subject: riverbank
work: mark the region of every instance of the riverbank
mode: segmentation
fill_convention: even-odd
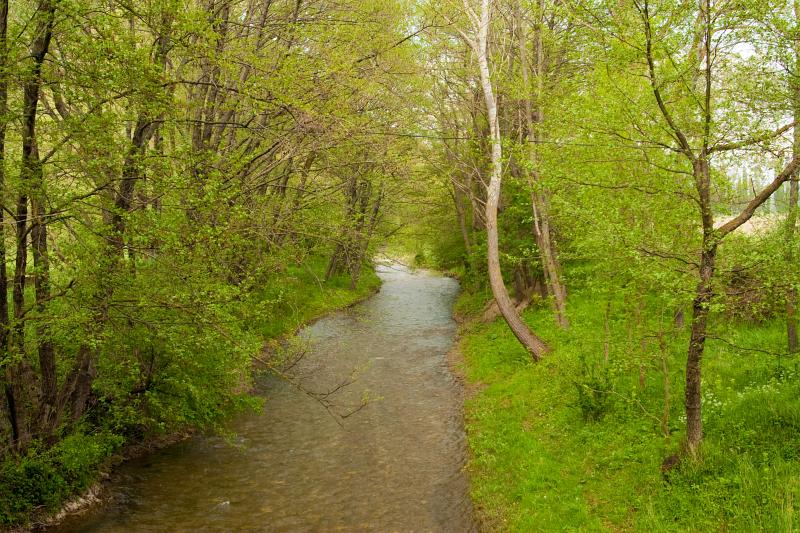
[[[184,440],[202,428],[186,424],[176,428],[154,428],[133,438],[108,430],[63,439],[56,447],[45,450],[33,448],[26,457],[17,460],[9,459],[0,465],[0,531],[22,531],[53,525],[71,514],[79,513],[96,504],[102,499],[106,480],[112,471],[125,462],[154,452]],[[372,269],[365,269],[355,290],[350,290],[349,279],[342,278],[323,283],[324,262],[318,262],[288,270],[251,300],[259,308],[247,329],[266,346],[329,313],[351,306],[369,297],[379,289],[381,281]],[[243,397],[231,414],[261,403],[247,400],[243,391],[232,393]],[[219,428],[223,420],[214,420],[212,429]],[[239,379],[246,384],[251,379]]]
[[[269,376],[259,380],[265,404],[262,412],[241,414],[225,427],[235,435],[233,447],[221,437],[204,435],[143,460],[130,463],[119,469],[118,482],[109,488],[109,505],[64,523],[57,532],[101,531],[107,533],[135,531],[262,531],[265,527],[277,531],[474,531],[467,481],[463,474],[465,443],[461,414],[461,390],[446,367],[445,354],[454,341],[457,327],[449,313],[459,287],[454,280],[391,265],[377,266],[383,282],[379,293],[350,310],[330,314],[301,331],[299,337],[309,350],[291,371],[302,387]]]
[[[54,512],[47,509],[39,509],[30,515],[27,524],[12,527],[5,529],[0,526],[0,532],[17,533],[26,533],[32,531],[42,531],[55,526],[72,516],[80,514],[98,505],[102,505],[106,490],[109,484],[113,482],[115,469],[128,462],[147,456],[191,438],[196,432],[196,428],[187,428],[182,431],[158,435],[150,435],[139,440],[122,444],[117,451],[102,461],[95,470],[87,473],[90,485],[82,491],[76,491],[62,502],[59,509]]]
[[[796,360],[773,356],[785,340],[781,322],[738,324],[724,328],[719,319],[716,332],[727,342],[709,342],[706,358],[705,412],[706,438],[700,462],[687,461],[662,474],[662,460],[680,450],[683,427],[683,370],[687,333],[683,329],[665,334],[663,346],[656,342],[641,344],[638,336],[627,329],[623,302],[611,302],[609,319],[605,319],[606,301],[599,305],[590,291],[572,293],[569,305],[572,327],[567,333],[558,329],[546,305],[527,310],[523,318],[555,349],[541,362],[534,365],[500,318],[490,325],[471,320],[463,326],[460,343],[466,378],[476,392],[465,402],[472,498],[483,530],[500,532],[577,531],[794,531],[800,524],[797,514],[800,500],[800,391]],[[455,309],[473,318],[483,306],[485,295],[464,294]],[[646,317],[642,331],[658,327]]]

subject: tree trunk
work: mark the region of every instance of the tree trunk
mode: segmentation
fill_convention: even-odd
[[[713,295],[712,281],[715,269],[716,249],[716,243],[702,253],[700,278],[692,308],[693,312],[691,327],[691,332],[686,369],[686,379],[685,402],[687,422],[687,442],[690,453],[694,455],[697,451],[703,435],[701,404],[701,367],[706,337],[709,308]]]
[[[474,46],[479,66],[481,83],[488,115],[491,144],[491,172],[488,186],[485,213],[487,235],[488,261],[488,271],[491,288],[500,311],[515,336],[537,362],[550,348],[524,323],[518,314],[510,298],[503,280],[500,262],[498,226],[497,216],[502,182],[502,142],[497,113],[497,105],[492,86],[488,62],[488,34],[490,19],[490,0],[482,0],[480,18],[476,29],[477,39]]]
[[[785,260],[790,273],[794,265],[794,253],[797,218],[798,190],[798,172],[794,172],[789,184],[789,203],[786,224]],[[790,353],[798,352],[798,337],[796,313],[797,293],[792,276],[786,295],[786,312],[787,346]],[[800,120],[800,84],[796,79],[799,73],[795,72],[794,82],[792,88],[794,118],[795,124]],[[793,155],[796,159],[800,155],[800,128],[796,125],[793,129]],[[794,1],[795,21],[800,20],[800,2]],[[800,66],[800,45],[795,44],[795,63]]]
[[[31,197],[31,208],[33,215],[33,225],[31,231],[31,239],[35,272],[34,281],[34,291],[37,311],[40,315],[36,330],[41,378],[41,390],[42,394],[39,419],[40,427],[44,434],[48,434],[57,427],[61,406],[57,403],[58,393],[58,387],[56,371],[56,357],[55,348],[50,338],[49,327],[43,319],[46,310],[45,306],[51,295],[49,256],[45,210],[40,198]],[[41,182],[41,166],[37,166],[37,180]]]
[[[20,358],[20,362],[14,364],[9,373],[9,382],[12,388],[12,397],[10,401],[15,405],[11,415],[16,434],[14,438],[17,448],[24,448],[28,439],[27,430],[28,417],[26,411],[27,403],[23,397],[25,385],[22,381],[24,373],[22,360],[25,353],[25,331],[24,324],[25,302],[25,291],[27,272],[27,209],[28,199],[26,194],[22,193],[17,198],[15,214],[15,266],[13,280],[12,298],[14,319],[13,327],[9,333],[9,350],[13,352],[15,357]]]
[[[529,142],[529,159],[533,167],[529,175],[531,182],[531,205],[533,213],[534,232],[543,268],[553,301],[557,324],[563,329],[568,329],[569,323],[566,313],[566,290],[561,280],[561,269],[553,240],[550,226],[549,203],[549,193],[545,191],[537,191],[535,183],[541,179],[538,168],[539,158],[536,152],[536,144],[541,138],[536,132],[536,123],[541,124],[545,118],[542,107],[544,71],[544,47],[541,26],[536,31],[536,67],[537,81],[535,110],[531,101],[532,97],[529,91],[524,98],[526,133],[525,139]],[[519,8],[519,35],[518,40],[523,83],[526,90],[530,91],[529,68],[527,56],[527,38],[525,30],[524,18]],[[543,2],[539,1],[540,17],[544,9]]]
[[[552,240],[551,231],[549,223],[548,204],[545,194],[538,194],[534,192],[532,196],[532,203],[534,215],[534,231],[545,275],[550,291],[558,325],[563,329],[569,329],[569,321],[566,314],[566,289],[561,280],[561,269]]]
[[[366,233],[363,238],[355,261],[351,270],[351,289],[355,290],[359,280],[363,262],[365,261],[368,248],[379,219],[380,210],[384,194],[384,184],[382,183],[376,199],[373,205]]]
[[[785,254],[786,262],[790,269],[794,266],[794,252],[797,215],[798,191],[798,176],[796,173],[790,182],[789,201],[790,205],[786,223],[786,250]],[[796,312],[797,298],[797,292],[794,286],[794,280],[792,279],[786,295],[786,318],[787,340],[789,354],[798,352],[798,338]],[[800,129],[795,128],[795,153],[800,155],[798,143],[800,135]]]
[[[713,293],[713,280],[718,242],[713,225],[713,216],[711,211],[710,178],[709,163],[704,150],[698,159],[693,162],[693,172],[700,205],[703,228],[703,237],[700,264],[700,278],[693,302],[690,340],[687,357],[686,369],[685,404],[687,423],[687,444],[690,455],[696,455],[703,436],[702,419],[701,369],[707,331],[707,325]]]
[[[356,212],[359,198],[358,191],[358,179],[355,174],[348,180],[348,190],[346,195],[347,203],[345,218],[343,228],[343,233],[340,240],[337,244],[326,269],[325,280],[327,282],[333,277],[343,272],[343,263],[350,266],[350,245],[352,238],[352,225]]]
[[[713,296],[713,280],[717,248],[720,242],[728,235],[750,219],[757,208],[765,203],[781,185],[795,174],[800,166],[800,157],[794,157],[775,178],[754,197],[737,216],[714,229],[711,205],[709,161],[704,148],[699,155],[692,160],[696,188],[698,195],[703,227],[703,238],[700,262],[700,277],[692,307],[691,335],[687,359],[686,375],[685,403],[687,419],[687,446],[690,453],[694,455],[698,450],[702,437],[701,394],[701,366],[706,337],[709,309]]]
[[[50,296],[50,280],[46,216],[44,204],[45,198],[43,171],[37,148],[36,127],[38,107],[42,82],[42,66],[50,45],[55,15],[55,4],[44,0],[37,8],[41,18],[37,25],[37,32],[30,50],[33,66],[30,76],[26,81],[23,88],[23,99],[22,162],[20,172],[23,190],[30,196],[31,206],[31,241],[36,272],[34,279],[36,308],[41,314]],[[41,431],[48,433],[54,428],[57,418],[57,384],[55,352],[46,324],[41,321],[36,327],[41,378],[40,387],[41,398],[40,402],[39,425]]]
[[[524,260],[515,266],[513,273],[514,299],[518,303],[531,299],[533,291],[533,281],[530,270],[530,263],[526,260]]]
[[[142,180],[141,160],[155,131],[154,119],[150,117],[145,113],[140,113],[138,117],[123,165],[122,170],[120,184],[114,199],[114,211],[112,217],[112,232],[111,241],[113,245],[111,263],[123,258],[125,247],[126,217],[132,206],[136,184]]]
[[[6,360],[9,356],[9,336],[8,279],[6,262],[7,258],[5,235],[5,208],[6,204],[5,175],[5,145],[7,125],[8,76],[6,71],[8,54],[7,39],[8,17],[8,0],[0,0],[0,205],[0,359]],[[12,442],[17,442],[19,435],[16,401],[11,372],[4,364],[0,368],[0,377],[3,383],[3,389],[9,421],[12,432]]]
[[[372,189],[371,182],[365,181],[361,183],[358,192],[358,208],[354,227],[350,238],[348,242],[346,258],[347,258],[347,270],[350,274],[351,280],[351,289],[355,290],[356,276],[354,276],[355,269],[355,265],[361,261],[361,249],[365,236],[364,228],[366,224],[367,212]]]

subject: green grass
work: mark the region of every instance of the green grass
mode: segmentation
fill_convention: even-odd
[[[572,327],[569,332],[557,331],[547,307],[528,311],[525,318],[555,349],[541,363],[533,364],[502,321],[470,326],[461,338],[468,381],[482,385],[466,405],[472,495],[481,521],[489,531],[800,531],[800,434],[800,382],[794,360],[744,349],[781,350],[785,335],[780,322],[758,325],[726,325],[720,316],[713,321],[714,332],[740,349],[719,341],[709,341],[704,366],[704,416],[706,436],[699,462],[686,461],[665,480],[659,468],[664,457],[679,451],[683,437],[683,370],[687,332],[671,332],[666,336],[672,408],[668,423],[670,436],[664,436],[660,427],[665,394],[660,352],[655,342],[641,348],[640,337],[659,328],[650,321],[630,335],[625,317],[612,313],[609,362],[603,358],[605,302],[594,302],[590,293],[572,294],[570,304]],[[587,384],[611,392],[602,396],[599,421],[586,419],[586,399],[582,404],[578,387]],[[473,297],[466,295],[462,307],[475,309]],[[639,388],[639,368],[644,367],[644,388]],[[622,309],[621,302],[615,302],[614,309]]]

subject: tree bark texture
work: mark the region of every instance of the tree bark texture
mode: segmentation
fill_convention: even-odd
[[[502,177],[502,143],[497,112],[497,104],[492,85],[488,61],[488,33],[490,21],[490,0],[482,0],[480,18],[475,20],[477,37],[474,46],[479,66],[480,76],[489,123],[491,146],[491,166],[485,211],[488,255],[488,271],[491,289],[501,313],[515,336],[536,361],[549,352],[549,347],[524,322],[517,312],[510,298],[503,279],[500,262],[498,223],[498,208],[500,200]]]

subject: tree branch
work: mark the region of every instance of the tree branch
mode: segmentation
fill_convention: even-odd
[[[681,147],[681,151],[691,159],[696,159],[686,136],[676,124],[663,99],[656,79],[655,66],[652,49],[652,29],[650,21],[649,8],[648,0],[645,0],[643,9],[637,1],[634,2],[641,15],[644,25],[646,44],[645,50],[648,67],[648,75],[653,93],[660,111],[670,128],[674,133]]]
[[[747,139],[731,143],[720,144],[710,147],[708,153],[728,151],[744,148],[757,144],[771,140],[783,134],[797,126],[799,122],[795,121],[779,128],[771,132]]]
[[[796,155],[776,177],[772,182],[761,190],[747,205],[740,214],[719,227],[716,231],[716,240],[720,240],[749,220],[753,215],[756,209],[764,203],[783,183],[791,178],[800,166],[800,155]]]

